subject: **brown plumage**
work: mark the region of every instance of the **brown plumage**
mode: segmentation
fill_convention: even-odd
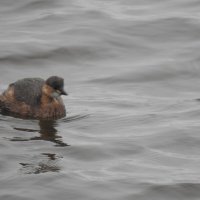
[[[15,116],[24,118],[43,119],[56,119],[64,117],[66,114],[65,107],[61,97],[61,95],[68,95],[64,90],[64,80],[61,78],[56,76],[52,76],[45,81],[39,78],[27,78],[19,80],[9,85],[8,89],[4,91],[2,95],[0,95],[0,108],[2,113]]]

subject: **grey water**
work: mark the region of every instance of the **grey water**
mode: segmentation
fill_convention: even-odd
[[[9,116],[0,115],[0,200],[34,200],[38,199],[47,200],[106,200],[110,199],[121,200],[195,200],[200,199],[200,65],[200,1],[196,0],[150,0],[146,1],[138,0],[23,0],[0,0],[0,92],[4,91],[10,83],[25,77],[40,77],[45,79],[52,75],[62,76],[65,80],[65,87],[69,95],[63,98],[67,111],[66,118],[53,121],[44,121],[19,119]]]

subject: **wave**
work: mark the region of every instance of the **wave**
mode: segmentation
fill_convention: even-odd
[[[129,200],[136,199],[140,200],[147,199],[180,199],[184,200],[189,199],[198,199],[200,195],[200,184],[198,183],[176,183],[178,184],[160,185],[153,185],[147,188],[143,193],[139,194],[130,195],[125,198]]]
[[[21,63],[32,60],[39,60],[44,59],[57,60],[57,59],[62,62],[62,61],[73,62],[84,60],[88,60],[101,59],[107,57],[106,52],[105,54],[106,49],[102,49],[99,51],[95,50],[93,47],[87,46],[74,46],[72,47],[61,47],[53,49],[46,51],[39,51],[39,50],[29,54],[15,54],[7,55],[0,57],[0,62],[3,63]]]
[[[101,78],[96,78],[88,81],[88,82],[102,84],[115,84],[120,83],[118,84],[124,83],[128,84],[129,83],[140,83],[159,82],[163,82],[172,81],[172,80],[176,81],[179,79],[181,80],[190,78],[194,79],[196,76],[197,80],[199,76],[199,72],[195,66],[194,67],[190,66],[187,66],[183,67],[180,63],[180,66],[172,67],[168,66],[164,66],[160,67],[159,65],[151,66],[141,66],[140,70],[136,65],[136,67],[132,66],[132,71],[126,73],[114,75],[109,76]]]

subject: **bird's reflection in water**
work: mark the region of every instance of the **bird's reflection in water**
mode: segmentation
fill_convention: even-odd
[[[62,137],[57,134],[57,129],[55,127],[57,126],[57,122],[54,120],[40,120],[39,123],[40,129],[39,134],[40,132],[40,136],[38,137],[32,138],[32,140],[42,140],[49,141],[55,144],[55,146],[63,147],[66,146],[70,146],[62,141]]]
[[[28,161],[26,162],[20,162],[21,167],[20,171],[27,174],[37,174],[49,172],[56,172],[60,171],[61,167],[58,165],[58,161],[63,157],[61,156],[60,156],[55,153],[45,153],[43,152],[38,155],[32,155],[28,157]],[[23,141],[21,142],[27,141],[40,140],[52,142],[56,147],[64,147],[69,146],[69,145],[63,142],[62,137],[58,135],[58,132],[56,128],[58,126],[57,121],[53,120],[41,120],[40,119],[39,124],[40,129],[39,130],[20,128],[14,128],[15,130],[29,132],[35,132],[39,133],[39,136],[30,137],[30,138],[15,137],[9,140],[14,141]]]
[[[58,163],[59,159],[63,158],[62,157],[55,154],[49,153],[43,153],[39,155],[33,157],[31,161],[27,162],[23,162],[19,163],[21,166],[21,167],[20,171],[26,174],[39,174],[49,172],[58,172],[61,170],[61,166]]]
[[[40,134],[39,136],[35,136],[27,139],[28,138],[15,137],[10,140],[12,141],[25,141],[36,140],[40,140],[49,141],[55,144],[55,146],[63,147],[68,146],[69,146],[68,144],[63,142],[62,139],[62,137],[57,134],[57,128],[56,130],[57,122],[54,120],[41,120],[39,121],[39,125],[40,129],[39,130],[29,129],[21,128],[17,128],[15,127],[14,129],[19,131],[32,132],[39,132]]]
[[[26,134],[23,134],[23,137],[19,137],[5,138],[11,141],[16,142],[20,142],[21,145],[23,142],[32,141],[47,141],[52,143],[57,147],[64,147],[69,146],[68,144],[64,142],[57,129],[58,123],[69,123],[73,121],[80,120],[89,116],[90,115],[77,115],[73,116],[56,121],[57,120],[42,120],[38,121],[39,128],[35,129],[16,127],[20,124],[16,122],[17,125],[15,125],[14,130],[16,130],[20,132],[25,132]],[[19,161],[20,167],[21,165],[20,170],[22,173],[29,174],[37,174],[49,172],[58,172],[61,170],[61,166],[59,164],[60,159],[62,159],[62,156],[58,154],[55,148],[51,148],[51,152],[49,154],[49,145],[48,147],[48,151],[44,150],[46,146],[42,144],[42,148],[40,143],[39,142],[37,150],[35,155],[34,151],[26,157],[24,161]],[[38,155],[38,150],[39,148],[43,149]],[[28,133],[32,134],[31,135],[35,134],[34,136],[28,137]],[[36,144],[34,143],[35,146],[37,146],[37,142]],[[31,125],[32,125],[32,121],[30,121]],[[33,121],[34,124],[36,122],[34,121]],[[23,126],[25,125],[24,123]],[[22,147],[23,149],[23,144]]]

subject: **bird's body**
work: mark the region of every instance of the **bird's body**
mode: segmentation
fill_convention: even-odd
[[[56,76],[52,76],[45,81],[45,80],[38,78],[27,78],[19,80],[9,85],[8,89],[4,91],[2,95],[0,95],[0,106],[2,113],[10,114],[16,116],[25,118],[44,119],[55,119],[65,117],[66,113],[64,104],[60,95],[66,95],[67,93],[63,90],[64,82],[62,78]]]

